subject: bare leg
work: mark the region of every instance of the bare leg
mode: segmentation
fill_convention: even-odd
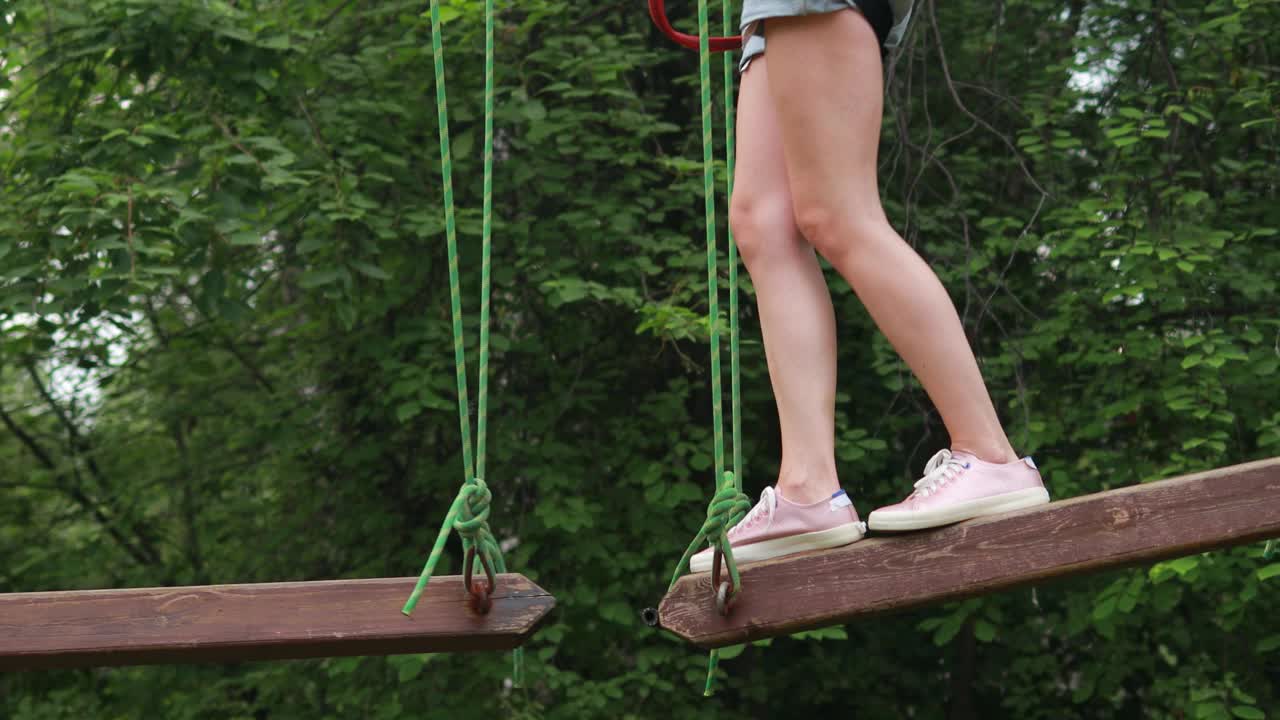
[[[804,236],[848,281],[877,324],[920,381],[938,409],[951,436],[953,450],[968,450],[987,462],[1002,463],[1017,459],[1001,426],[952,301],[935,274],[889,224],[879,200],[876,164],[883,101],[882,68],[875,33],[860,13],[852,10],[773,20],[768,21],[769,89],[782,132],[782,143],[797,223]]]
[[[834,312],[829,292],[813,248],[803,239],[795,223],[777,118],[769,95],[767,63],[763,57],[755,58],[742,78],[738,112],[738,157],[730,217],[736,241],[755,288],[770,376],[778,409],[782,439],[782,465],[776,489],[786,498],[799,503],[812,503],[830,496],[839,487],[834,457],[834,403],[836,383],[836,345]]]

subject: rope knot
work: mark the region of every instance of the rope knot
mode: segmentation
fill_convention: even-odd
[[[488,523],[492,494],[483,480],[479,478],[471,478],[464,485],[460,493],[463,499],[458,515],[453,524],[453,529],[465,539],[472,541],[478,540],[488,533]]]
[[[745,516],[751,507],[750,499],[736,487],[732,471],[726,471],[717,490],[708,506],[706,520],[698,533],[712,545],[719,545],[725,533]]]

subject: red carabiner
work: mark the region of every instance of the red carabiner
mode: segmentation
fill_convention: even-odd
[[[649,0],[648,4],[650,16],[659,29],[673,41],[687,48],[695,50],[699,49],[699,36],[679,32],[671,24],[666,16],[664,0]],[[742,36],[732,36],[730,37],[711,37],[709,41],[710,51],[715,52],[723,52],[736,50],[742,48]]]

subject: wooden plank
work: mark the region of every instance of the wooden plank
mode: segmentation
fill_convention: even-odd
[[[839,549],[799,554],[742,567],[743,588],[727,618],[715,612],[709,572],[684,577],[659,605],[658,624],[699,647],[713,648],[847,622],[870,614],[901,610],[994,592],[1056,578],[1161,560],[1280,536],[1280,457],[1065,500],[1005,515],[983,518],[934,530],[895,536],[870,538]]]
[[[482,616],[471,609],[459,575],[434,578],[410,618],[400,612],[417,579],[405,578],[85,591],[0,594],[0,671],[98,666],[289,659],[340,656],[512,649],[522,644],[546,618],[555,604],[552,596],[520,574],[500,574],[490,613]]]

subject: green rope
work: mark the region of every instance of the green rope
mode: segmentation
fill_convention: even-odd
[[[744,469],[742,453],[741,433],[742,429],[740,367],[740,342],[738,296],[738,261],[736,243],[730,226],[728,230],[728,260],[731,376],[731,387],[733,470],[737,489],[741,490]],[[737,66],[732,53],[722,53],[724,85],[725,137],[726,153],[726,202],[732,200],[735,166],[735,152],[734,72]],[[732,0],[723,0],[722,25],[724,35],[729,36],[734,32],[731,14]]]
[[[484,477],[487,439],[488,373],[489,356],[491,261],[493,165],[494,151],[494,56],[494,0],[485,0],[485,62],[482,227],[482,257],[479,364],[477,422],[477,443],[476,472],[478,477]]]
[[[711,368],[715,477],[718,483],[725,470],[720,336],[719,327],[719,285],[717,269],[717,241],[714,185],[715,181],[712,108],[707,0],[699,0],[700,56],[704,198],[708,289],[708,312],[710,327],[710,362]]]
[[[668,592],[688,569],[689,559],[707,543],[721,551],[732,586],[731,597],[741,591],[741,581],[727,533],[751,508],[750,500],[741,490],[742,453],[740,399],[740,342],[738,300],[737,251],[730,231],[729,238],[729,299],[733,459],[731,472],[725,469],[719,302],[719,286],[717,268],[718,249],[716,239],[715,178],[709,35],[709,16],[707,0],[699,0],[699,63],[702,115],[703,167],[707,256],[708,302],[712,387],[712,408],[716,489],[707,511],[707,519],[682,556],[673,574]],[[733,67],[731,55],[724,54],[724,63],[727,166],[727,195],[731,198],[734,166],[733,91]],[[719,661],[719,651],[713,650],[709,653],[707,677],[704,694],[710,696],[713,692],[715,674]],[[724,0],[722,6],[725,34],[731,33],[732,1]]]
[[[485,58],[482,255],[478,400],[474,460],[472,451],[457,241],[440,7],[439,0],[432,0],[430,7],[443,191],[456,381],[464,474],[463,485],[449,509],[421,575],[402,611],[405,615],[411,614],[429,582],[446,545],[450,531],[456,531],[462,540],[464,555],[473,549],[477,552],[473,568],[478,569],[487,561],[497,574],[507,572],[501,550],[488,525],[491,495],[483,479],[486,468],[491,265],[494,89],[494,0],[485,1]],[[513,683],[520,688],[524,680],[522,649],[516,649],[513,655]]]

